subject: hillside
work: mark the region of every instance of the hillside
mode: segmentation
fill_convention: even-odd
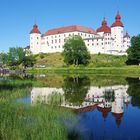
[[[126,56],[117,56],[109,55],[101,54],[99,55],[91,55],[91,59],[89,65],[87,66],[92,67],[116,67],[125,66],[125,62],[127,58]],[[50,54],[43,54],[35,55],[36,62],[35,66],[38,67],[64,67],[65,65],[64,61],[63,61],[64,59],[61,53],[54,53]]]

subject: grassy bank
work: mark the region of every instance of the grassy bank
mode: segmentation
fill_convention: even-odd
[[[37,74],[51,74],[49,73],[56,74],[54,73],[61,74],[89,74],[104,75],[108,75],[125,76],[140,76],[140,66],[126,66],[122,67],[100,67],[96,68],[80,67],[76,67],[60,68],[40,68],[28,69],[27,71],[28,73]]]
[[[28,69],[27,71],[28,73],[39,74],[55,74],[53,73],[60,74],[92,74],[107,75],[126,76],[140,76],[140,67],[138,66],[126,66],[125,61],[126,63],[127,57],[128,56],[118,56],[101,54],[97,54],[91,55],[91,59],[89,64],[85,68],[84,66],[76,67],[73,66],[67,67],[64,62],[64,58],[62,54],[60,53],[53,53],[51,54],[43,54],[35,55],[36,62],[35,67],[43,67],[45,68],[40,68]]]
[[[116,67],[125,66],[125,61],[126,63],[127,57],[125,56],[121,56],[107,55],[103,54],[97,55],[99,54],[93,54],[95,55],[91,55],[91,59],[90,62],[88,66],[91,67]],[[63,67],[65,66],[64,59],[63,55],[60,53],[54,53],[50,54],[43,54],[35,55],[36,62],[35,66],[39,66],[52,67]]]

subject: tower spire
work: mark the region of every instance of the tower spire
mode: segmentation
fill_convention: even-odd
[[[115,21],[112,25],[112,27],[116,27],[121,26],[119,27],[124,27],[122,21],[121,23],[121,18],[120,13],[121,12],[117,11],[117,14],[115,18]]]

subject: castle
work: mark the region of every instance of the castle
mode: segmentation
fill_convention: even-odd
[[[31,54],[48,53],[63,52],[63,48],[64,44],[66,41],[66,39],[72,36],[77,35],[81,36],[83,40],[84,40],[88,50],[91,54],[96,54],[100,53],[103,54],[122,55],[127,55],[126,51],[130,46],[130,37],[128,33],[124,33],[124,26],[122,22],[121,21],[121,17],[119,13],[120,12],[118,12],[115,18],[115,20],[111,27],[108,26],[106,21],[104,17],[101,27],[96,30],[96,31],[91,28],[89,28],[81,26],[74,25],[74,26],[63,27],[49,30],[45,33],[43,34],[42,35],[37,26],[36,23],[30,33],[30,45],[25,49],[28,49],[33,53]]]

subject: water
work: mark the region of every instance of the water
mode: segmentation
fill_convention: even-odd
[[[31,80],[32,84],[29,94],[21,98],[17,99],[17,101],[27,104],[35,105],[38,101],[43,103],[48,104],[51,98],[51,95],[55,95],[57,92],[57,99],[54,101],[57,102],[60,107],[64,107],[72,110],[76,115],[78,121],[69,126],[66,122],[67,127],[71,127],[72,130],[79,135],[85,140],[117,140],[140,140],[140,132],[139,134],[140,128],[140,79],[138,78],[117,77],[103,76],[81,76],[77,75],[69,76],[63,76],[53,75],[49,76],[41,75],[42,76],[36,75],[38,76],[27,76],[23,78],[15,77],[14,78],[22,81],[27,80],[25,81]]]

